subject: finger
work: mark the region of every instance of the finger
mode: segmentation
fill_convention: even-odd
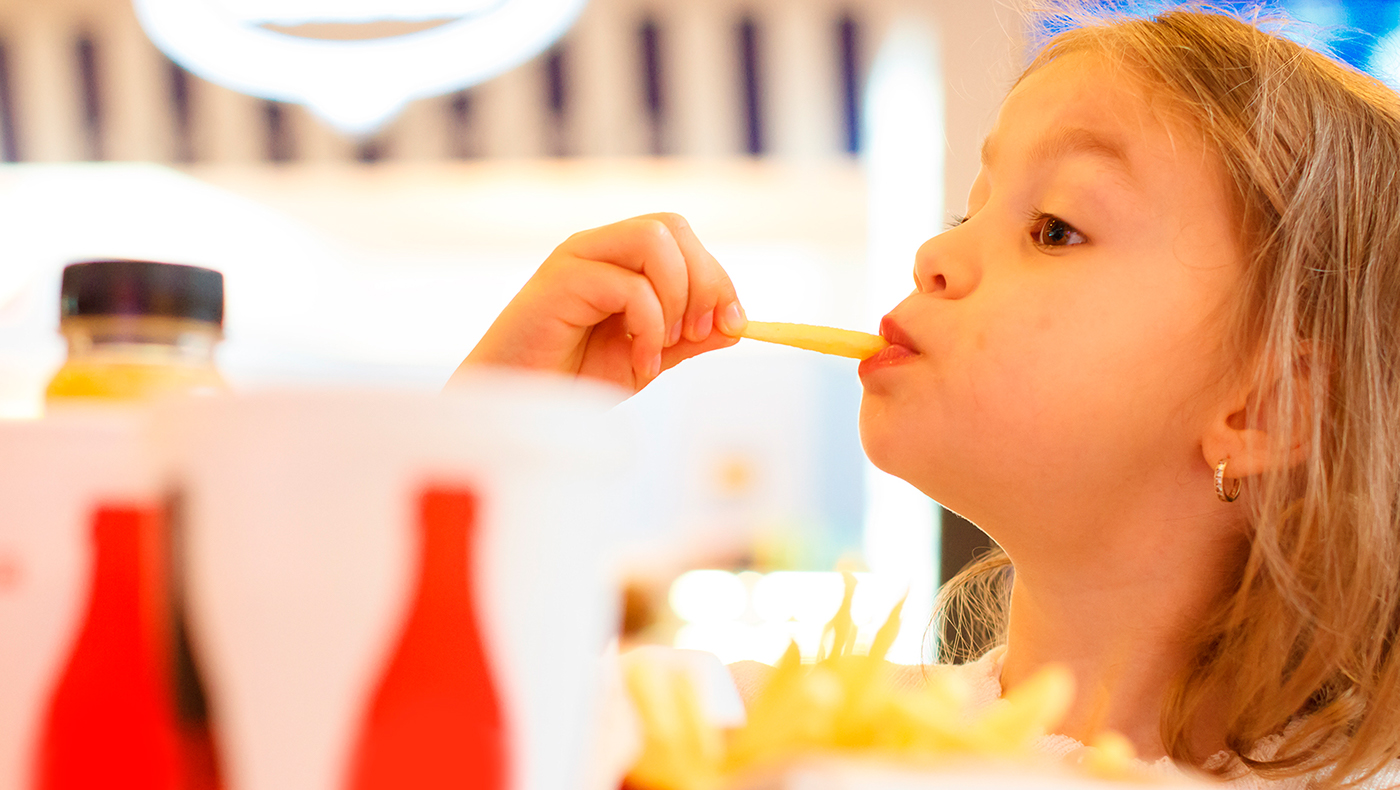
[[[746,320],[731,280],[723,268],[702,244],[690,225],[682,216],[672,213],[646,215],[663,223],[668,227],[686,262],[689,282],[689,297],[685,312],[685,337],[694,342],[704,341],[715,327],[729,336],[737,336],[742,329]]]
[[[578,261],[576,265],[585,276],[579,278],[574,292],[590,313],[602,317],[619,314],[623,316],[627,334],[631,336],[630,362],[638,390],[660,373],[666,334],[663,309],[651,281],[645,275],[602,261]]]
[[[642,274],[651,282],[661,304],[669,346],[672,335],[678,338],[688,299],[690,278],[687,273],[687,262],[669,226],[656,218],[648,216],[634,218],[573,235],[564,245],[570,254],[582,258],[610,263]]]
[[[638,381],[631,362],[632,339],[625,326],[626,314],[615,314],[591,328],[577,370],[577,376],[597,379],[618,384],[636,392],[638,388]]]

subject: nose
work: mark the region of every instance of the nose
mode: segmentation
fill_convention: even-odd
[[[917,293],[935,295],[948,299],[961,299],[973,292],[980,282],[981,268],[967,235],[968,227],[959,226],[931,238],[922,244],[916,253],[914,271]]]

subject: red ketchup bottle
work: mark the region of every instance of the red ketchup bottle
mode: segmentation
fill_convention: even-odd
[[[421,551],[417,587],[404,630],[370,705],[352,761],[349,786],[353,790],[443,789],[504,790],[506,779],[505,733],[499,701],[489,671],[472,594],[471,574],[477,502],[470,490],[430,488],[420,496]]]
[[[182,785],[179,736],[169,678],[168,567],[159,513],[155,508],[105,506],[95,512],[93,534],[96,549],[90,598],[78,637],[52,697],[42,727],[36,785],[41,790],[111,789],[176,790]]]

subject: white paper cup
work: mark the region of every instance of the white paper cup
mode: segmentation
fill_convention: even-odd
[[[136,413],[78,411],[31,421],[0,421],[0,790],[26,790],[33,786],[36,752],[48,703],[77,636],[90,591],[93,560],[93,519],[100,505],[155,507],[152,471],[141,448],[142,434]]]
[[[183,492],[188,614],[228,785],[233,790],[342,790],[360,727],[403,625],[415,581],[418,495],[428,485],[468,486],[479,500],[473,588],[497,695],[504,706],[512,789],[565,790],[579,786],[591,744],[599,656],[616,627],[616,595],[607,560],[629,454],[627,439],[609,409],[617,393],[558,380],[492,374],[479,377],[451,394],[365,393],[283,393],[171,403],[156,435],[171,485]]]

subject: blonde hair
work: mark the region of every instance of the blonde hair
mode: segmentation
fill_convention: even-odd
[[[1190,732],[1207,710],[1225,725],[1226,744],[1237,759],[1216,772],[1250,770],[1267,779],[1312,774],[1320,786],[1343,786],[1365,780],[1400,756],[1400,448],[1400,96],[1370,77],[1225,12],[1186,7],[1147,18],[1107,17],[1060,3],[1031,14],[1037,22],[1074,23],[1042,46],[1023,76],[1069,53],[1094,52],[1179,103],[1220,158],[1232,186],[1247,260],[1228,333],[1241,367],[1265,396],[1256,403],[1272,430],[1280,472],[1245,480],[1251,542],[1227,596],[1200,629],[1193,658],[1165,699],[1160,732],[1168,753],[1177,761],[1200,766],[1210,755],[1192,754]],[[1003,640],[1011,567],[998,551],[966,569],[940,592],[940,613],[982,611],[984,635]],[[1271,734],[1283,740],[1268,759],[1251,758],[1252,746]],[[942,658],[964,659],[989,645],[952,642]],[[1286,461],[1297,442],[1308,448],[1301,464]]]

